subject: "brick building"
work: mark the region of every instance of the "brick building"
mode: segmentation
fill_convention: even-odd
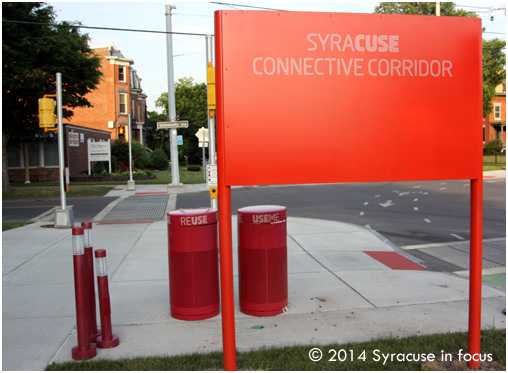
[[[86,97],[93,106],[89,108],[77,108],[73,110],[72,124],[110,132],[112,142],[119,137],[119,127],[128,125],[128,114],[131,114],[132,134],[133,140],[146,145],[146,124],[147,120],[146,97],[141,88],[141,79],[133,68],[134,61],[124,56],[118,48],[117,49],[112,42],[109,46],[92,48],[95,54],[102,58],[101,69],[103,75],[101,83],[90,93]]]
[[[64,135],[65,141],[65,162],[67,167],[69,167],[69,173],[70,177],[75,177],[80,173],[88,170],[88,140],[99,142],[102,141],[107,142],[110,138],[110,132],[70,125],[66,125]],[[91,169],[93,170],[97,162],[91,162]]]
[[[484,144],[496,139],[506,143],[506,81],[496,87],[496,95],[492,101],[494,111],[487,117],[483,118],[483,130],[484,128],[483,138]]]
[[[17,144],[8,148],[9,179],[15,183],[50,181],[59,181],[59,175],[58,142],[57,136],[57,132],[50,132],[50,138],[45,142],[21,143]],[[103,131],[66,124],[64,127],[64,156],[65,166],[69,168],[69,173],[70,177],[77,176],[80,172],[88,170],[88,160],[87,143],[88,139],[95,141],[109,141],[111,133]],[[92,162],[91,167],[94,168],[97,162]],[[25,167],[25,160],[28,160],[28,168]]]

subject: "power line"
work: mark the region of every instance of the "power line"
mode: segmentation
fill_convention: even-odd
[[[478,9],[497,10],[502,10],[506,8],[507,7],[501,6],[496,7],[492,6],[480,6],[462,5],[456,5],[456,7],[461,7],[474,8]]]
[[[263,7],[247,5],[236,4],[219,2],[211,2],[209,3],[216,4],[226,6],[235,7],[239,7],[250,8],[266,10],[277,11],[285,11],[287,10],[276,9]]]
[[[132,29],[116,28],[106,27],[99,27],[79,25],[65,24],[59,24],[45,23],[25,21],[5,20],[1,21],[6,23],[21,24],[28,24],[55,27],[77,28],[102,30],[113,31],[140,32],[145,33],[173,34],[177,35],[200,36],[213,36],[213,34],[194,33],[184,32],[179,32],[171,31],[173,32],[161,31],[148,30]]]

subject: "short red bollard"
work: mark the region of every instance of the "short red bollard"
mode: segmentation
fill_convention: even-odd
[[[202,320],[216,316],[220,312],[218,262],[217,227],[217,210],[208,208],[198,208],[196,209],[184,209],[168,212],[168,246],[170,289],[170,305],[172,317],[182,320]]]
[[[75,289],[76,309],[77,333],[78,345],[72,348],[72,358],[75,360],[84,360],[92,358],[96,355],[96,346],[89,343],[87,323],[86,298],[85,263],[83,231],[83,227],[72,227],[73,251],[74,275]]]
[[[87,305],[87,323],[90,343],[95,343],[96,339],[101,333],[97,327],[96,306],[95,286],[94,265],[92,237],[92,222],[82,222],[81,226],[84,232],[85,262],[86,293]]]
[[[240,309],[243,313],[254,316],[273,316],[284,312],[288,304],[287,245],[286,208],[281,206],[264,205],[266,206],[253,206],[237,209],[238,223],[238,250],[239,272],[239,297]]]
[[[106,256],[106,250],[102,249],[95,250],[95,254],[97,271],[97,277],[99,300],[102,335],[98,336],[96,340],[97,347],[104,349],[116,347],[120,343],[118,335],[112,333],[111,316],[111,309],[109,293],[109,289]]]

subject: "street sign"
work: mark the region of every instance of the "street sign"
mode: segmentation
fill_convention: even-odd
[[[167,121],[165,122],[157,122],[157,129],[162,129],[181,128],[188,128],[189,126],[189,122],[187,121]]]
[[[209,138],[208,129],[203,127],[201,127],[195,134],[199,141],[198,142],[198,147],[202,148],[204,145],[204,147],[208,147]]]
[[[177,145],[183,145],[183,137],[182,135],[178,135],[177,138]]]
[[[218,186],[217,165],[215,164],[207,164],[206,167],[206,179],[207,185],[209,188]]]

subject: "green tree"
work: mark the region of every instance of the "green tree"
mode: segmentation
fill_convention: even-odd
[[[55,13],[52,7],[38,2],[2,2],[2,56],[3,68],[2,85],[3,89],[2,94],[3,115],[2,119],[3,161],[3,190],[8,190],[10,186],[8,178],[6,148],[11,141],[21,142],[40,141],[45,138],[45,133],[38,126],[38,99],[45,94],[56,94],[56,72],[62,73],[62,101],[65,108],[63,114],[68,120],[72,115],[72,108],[91,106],[85,95],[95,88],[101,79],[100,58],[93,55],[88,43],[88,35],[80,35],[79,28],[66,22],[55,23]]]
[[[496,93],[494,89],[506,79],[506,72],[505,68],[506,62],[506,55],[503,51],[506,45],[505,40],[495,39],[482,41],[483,51],[483,115],[484,117],[492,113],[493,109],[492,100]]]
[[[184,145],[179,147],[179,158],[186,156],[188,162],[192,164],[201,163],[202,153],[202,149],[198,147],[198,140],[195,134],[201,126],[207,128],[208,119],[207,114],[207,88],[206,83],[195,83],[193,77],[187,77],[179,79],[175,86],[176,113],[179,120],[185,120],[189,121],[189,127],[184,129],[178,129],[178,134],[183,136]],[[168,102],[167,93],[163,93],[155,102],[156,106],[163,108],[163,112],[167,119],[168,113]]]
[[[389,14],[423,15],[436,15],[436,2],[380,2],[379,6],[375,7],[374,13]],[[462,9],[456,9],[454,2],[440,2],[440,15],[445,16],[477,17],[476,13],[466,11]]]
[[[146,141],[147,147],[153,150],[160,149],[164,150],[169,140],[168,130],[157,130],[157,122],[168,121],[168,114],[160,114],[155,111],[149,111],[147,114],[148,118],[147,121],[147,128]],[[169,153],[166,154],[169,155]]]
[[[483,117],[489,115],[493,110],[492,99],[495,95],[495,87],[502,83],[506,76],[505,63],[506,65],[506,56],[503,50],[507,42],[497,39],[482,41],[483,49]],[[375,7],[374,13],[390,14],[431,15],[436,15],[436,2],[381,2],[380,5]],[[455,3],[451,2],[440,2],[440,15],[445,16],[478,17],[475,12],[469,12],[462,9],[457,9]]]

